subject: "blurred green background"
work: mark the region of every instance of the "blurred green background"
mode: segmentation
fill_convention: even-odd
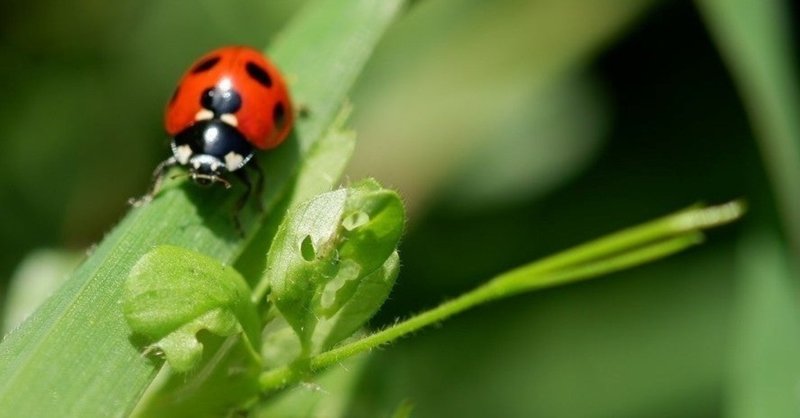
[[[800,155],[765,154],[765,137],[784,135],[797,146],[797,93],[795,3],[760,2],[773,12],[768,29],[786,32],[757,46],[780,58],[777,72],[790,81],[774,88],[785,96],[759,103],[758,81],[737,65],[736,46],[759,37],[749,25],[726,31],[706,22],[722,22],[726,1],[560,0],[416,0],[381,42],[351,97],[359,140],[348,178],[374,177],[402,192],[411,217],[401,250],[403,268],[395,291],[372,325],[381,326],[467,290],[499,272],[597,236],[702,201],[715,203],[744,196],[752,209],[744,222],[710,234],[708,244],[672,259],[604,279],[522,296],[475,310],[372,355],[359,380],[345,416],[383,416],[406,398],[415,404],[414,417],[554,417],[797,416],[800,402],[795,392],[800,382],[800,336],[796,298],[797,239],[791,227],[800,180],[776,185],[774,172],[796,172]],[[147,190],[152,168],[169,153],[161,119],[164,104],[185,66],[205,51],[224,44],[265,46],[303,2],[284,0],[191,1],[6,1],[0,14],[0,75],[5,99],[0,101],[3,151],[0,155],[0,292],[15,295],[4,303],[8,328],[37,292],[45,292],[127,211],[126,200]],[[757,1],[730,0],[726,6],[759,9]],[[769,117],[776,101],[789,117]]]

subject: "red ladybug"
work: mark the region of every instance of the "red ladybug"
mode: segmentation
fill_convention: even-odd
[[[159,176],[169,167],[179,165],[188,167],[190,177],[197,183],[206,185],[219,182],[230,188],[229,183],[222,177],[226,172],[236,172],[250,188],[250,183],[244,170],[240,171],[254,156],[256,149],[272,149],[285,140],[292,127],[293,119],[292,105],[285,82],[276,67],[259,52],[251,48],[236,46],[217,49],[208,53],[195,62],[183,76],[167,105],[165,113],[165,129],[172,138],[171,145],[173,156],[160,164],[156,171]]]

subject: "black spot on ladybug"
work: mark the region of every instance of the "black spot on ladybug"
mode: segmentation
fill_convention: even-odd
[[[268,88],[272,86],[272,80],[270,76],[266,70],[262,67],[251,61],[247,61],[245,68],[249,76],[257,82],[263,86]]]
[[[212,88],[206,89],[201,96],[200,103],[203,108],[210,110],[217,116],[229,113],[234,113],[239,110],[242,104],[241,96],[234,90],[223,90],[216,87]]]
[[[272,114],[274,125],[280,129],[285,123],[285,106],[279,102],[274,106]]]
[[[180,86],[178,86],[174,91],[169,101],[169,104],[172,105],[176,100],[179,94],[180,90]]]
[[[209,70],[215,66],[222,58],[219,56],[212,56],[202,61],[192,68],[191,73],[196,74],[204,72]]]

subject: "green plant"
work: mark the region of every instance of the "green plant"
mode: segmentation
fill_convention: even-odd
[[[346,341],[373,315],[388,296],[400,266],[396,249],[405,220],[400,198],[370,179],[343,189],[326,192],[289,210],[271,245],[265,274],[251,293],[244,279],[234,270],[202,254],[171,246],[159,246],[148,253],[134,266],[123,297],[123,308],[134,333],[147,336],[151,344],[145,352],[161,352],[176,372],[140,412],[147,416],[199,416],[255,406],[269,411],[272,393],[310,378],[319,371],[473,307],[520,293],[593,277],[645,263],[679,252],[702,241],[701,230],[733,221],[743,214],[740,202],[709,208],[693,208],[586,244],[497,276],[471,292],[375,333]],[[217,353],[207,353],[202,362],[203,345],[196,336],[201,329],[228,339],[224,343],[207,341]],[[264,323],[258,319],[258,308],[266,313]]]
[[[476,305],[527,290],[592,277],[669,255],[700,242],[700,230],[738,218],[742,209],[738,203],[709,208],[695,208],[503,274],[470,293],[376,333],[343,342],[375,312],[391,288],[398,266],[397,241],[404,222],[398,196],[370,182],[322,194],[334,186],[353,147],[353,133],[345,128],[349,108],[342,104],[344,95],[385,27],[403,5],[400,1],[375,6],[365,2],[316,2],[284,33],[270,54],[296,78],[296,95],[313,113],[300,123],[290,143],[267,158],[265,175],[269,182],[264,200],[265,213],[249,210],[243,216],[247,236],[240,240],[225,216],[235,197],[218,191],[196,191],[182,182],[172,182],[151,206],[133,211],[101,244],[61,291],[0,346],[0,409],[25,415],[47,411],[61,415],[88,416],[123,415],[132,409],[163,363],[146,346],[158,347],[176,371],[191,371],[190,378],[174,374],[159,393],[150,394],[144,412],[195,415],[255,407],[267,412],[280,400],[270,395],[333,364]],[[395,209],[385,220],[391,233],[379,251],[373,251],[374,243],[364,247],[336,248],[359,240],[344,236],[376,218],[352,213],[377,197],[359,195],[377,193]],[[177,318],[169,316],[178,312],[162,297],[139,299],[155,288],[176,297],[181,290],[211,304]],[[336,214],[325,227],[303,217],[315,203],[324,208],[312,220],[319,220],[323,214]],[[348,260],[364,269],[340,277],[341,263]],[[204,359],[193,337],[204,328],[222,338],[201,334]],[[238,370],[241,386],[222,380],[231,370]],[[123,300],[135,335],[124,324],[119,300]],[[211,282],[193,281],[184,289],[186,270]],[[267,325],[263,346],[271,352],[262,353],[260,327]],[[303,53],[309,44],[315,44],[315,55]],[[131,270],[134,274],[125,292],[122,287]],[[332,293],[325,289],[332,281],[338,284]],[[184,400],[178,408],[173,401],[173,395]],[[256,392],[268,399],[251,401]],[[222,282],[231,286],[208,289]],[[370,291],[361,291],[362,284],[370,284]],[[267,266],[267,276],[259,274]]]

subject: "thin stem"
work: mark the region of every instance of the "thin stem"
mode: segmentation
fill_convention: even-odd
[[[744,213],[745,207],[744,203],[740,201],[734,201],[725,204],[706,208],[692,207],[674,214],[614,233],[610,235],[591,241],[525,266],[520,268],[532,271],[541,272],[554,270],[587,262],[612,255],[648,243],[691,231],[709,228],[725,224],[737,219]]]

